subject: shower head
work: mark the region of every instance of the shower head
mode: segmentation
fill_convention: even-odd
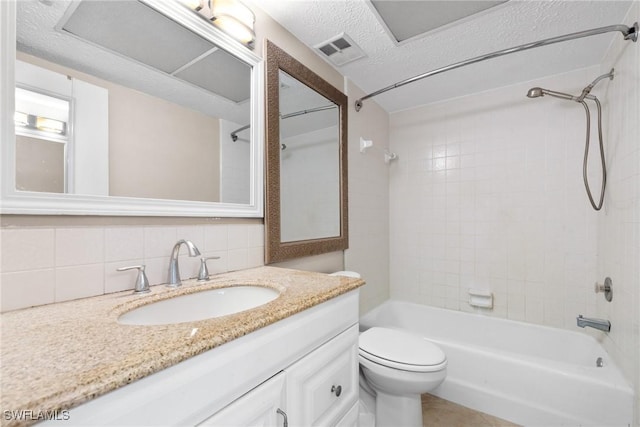
[[[542,97],[544,95],[544,91],[542,88],[538,87],[536,87],[529,89],[529,91],[527,93],[527,97],[532,98]]]
[[[530,88],[527,93],[527,97],[531,98],[535,98],[545,96],[543,95],[548,95],[563,99],[569,100],[578,101],[578,98],[569,94],[549,90],[538,87]]]

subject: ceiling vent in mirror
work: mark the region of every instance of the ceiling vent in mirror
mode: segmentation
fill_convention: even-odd
[[[366,56],[362,50],[349,36],[343,33],[319,44],[313,47],[318,51],[319,55],[335,65],[340,66]]]

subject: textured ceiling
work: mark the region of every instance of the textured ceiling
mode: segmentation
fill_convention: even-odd
[[[450,25],[399,45],[393,41],[380,23],[367,0],[254,0],[251,6],[261,8],[308,46],[312,47],[342,32],[347,33],[366,53],[366,57],[336,68],[368,93],[431,70],[499,50],[543,39],[608,25],[634,23],[622,21],[631,5],[631,1],[569,1],[565,0],[523,1],[513,0],[454,25]],[[374,99],[385,109],[391,112],[498,87],[599,64],[614,37],[622,37],[619,33],[609,33],[525,51],[471,65],[422,80],[388,92]]]

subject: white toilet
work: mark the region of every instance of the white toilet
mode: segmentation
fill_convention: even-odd
[[[359,359],[361,374],[361,401],[371,399],[375,408],[375,427],[423,427],[421,400],[421,395],[438,387],[445,380],[447,362],[445,354],[438,346],[418,335],[403,330],[378,327],[373,327],[359,334]],[[340,271],[330,275],[361,278],[359,273],[351,271]],[[367,417],[365,422],[360,425],[372,425]]]
[[[422,421],[421,394],[433,390],[445,380],[447,363],[445,354],[438,346],[417,335],[402,330],[374,327],[360,334],[359,341],[359,363],[367,384],[375,392],[375,427],[397,426],[419,427],[423,425]]]

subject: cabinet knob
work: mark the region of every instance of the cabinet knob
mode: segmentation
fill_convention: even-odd
[[[335,395],[338,397],[341,395],[342,389],[341,385],[335,386],[334,384],[331,389],[331,392],[336,394]]]

